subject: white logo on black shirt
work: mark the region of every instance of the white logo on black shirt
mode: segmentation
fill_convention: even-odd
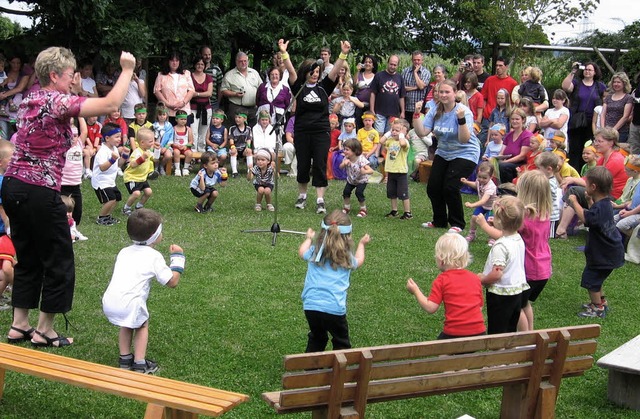
[[[310,91],[302,100],[308,103],[314,103],[321,102],[321,100],[315,92],[316,91]]]

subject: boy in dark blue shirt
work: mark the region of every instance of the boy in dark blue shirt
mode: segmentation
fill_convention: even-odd
[[[586,263],[582,277],[581,286],[589,291],[591,302],[583,305],[584,310],[577,315],[581,317],[605,317],[608,306],[602,292],[602,284],[615,268],[621,267],[624,263],[624,250],[620,233],[617,229],[613,219],[613,208],[609,196],[613,183],[613,178],[609,170],[599,165],[586,173],[586,195],[590,206],[588,210],[584,210],[578,202],[575,195],[569,196],[569,202],[579,218],[589,230],[585,251]]]

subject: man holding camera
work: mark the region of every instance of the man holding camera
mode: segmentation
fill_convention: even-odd
[[[252,127],[257,123],[256,114],[256,99],[257,89],[263,81],[257,71],[248,67],[248,55],[241,51],[236,54],[236,67],[227,72],[223,79],[221,87],[221,94],[225,96],[229,101],[229,105],[227,113],[230,117],[225,122],[233,124],[233,118],[237,112],[245,113],[248,117],[247,124]]]
[[[424,100],[431,77],[430,71],[422,65],[423,59],[422,51],[414,51],[412,54],[412,66],[405,68],[402,72],[402,78],[404,82],[405,90],[406,94],[405,99],[405,114],[413,113],[415,109],[415,103],[420,100]]]

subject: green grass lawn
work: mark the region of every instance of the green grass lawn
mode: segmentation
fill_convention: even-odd
[[[261,392],[281,389],[282,356],[305,351],[307,329],[300,298],[307,265],[296,255],[303,236],[279,233],[276,247],[271,246],[271,233],[247,234],[242,229],[271,227],[274,213],[254,211],[255,190],[245,178],[231,179],[216,201],[214,213],[198,214],[193,209],[196,200],[189,191],[187,178],[164,177],[152,182],[154,195],[147,206],[164,215],[164,240],[157,248],[166,255],[171,242],[183,246],[187,257],[186,271],[176,290],[153,285],[149,302],[151,317],[148,356],[161,365],[160,376],[248,394],[252,399],[225,416],[232,418],[260,418],[276,416],[261,398]],[[424,230],[420,224],[431,219],[431,208],[423,185],[411,183],[413,220],[384,219],[389,207],[384,185],[369,185],[366,191],[369,218],[353,218],[355,241],[368,232],[372,237],[363,267],[353,273],[348,299],[348,316],[353,347],[401,343],[434,339],[442,329],[444,311],[428,316],[405,289],[406,278],[414,277],[426,293],[437,273],[432,250],[441,230]],[[110,278],[116,253],[129,243],[124,215],[116,214],[123,222],[110,228],[94,224],[99,205],[88,181],[84,181],[84,218],[79,228],[90,240],[76,244],[76,290],[74,307],[68,317],[75,327],[67,333],[76,339],[73,346],[52,352],[107,365],[117,366],[117,328],[108,323],[101,310],[101,298]],[[144,404],[8,371],[0,413],[1,418],[126,418],[143,417]],[[536,329],[594,322],[575,316],[588,293],[579,286],[585,256],[575,248],[585,243],[582,235],[566,241],[552,241],[554,275],[534,307]],[[496,418],[499,414],[501,390],[493,389],[371,405],[366,409],[369,418],[455,418],[466,413],[478,418]],[[640,333],[638,266],[627,263],[607,280],[605,290],[612,308],[607,319],[595,320],[603,325],[597,352],[599,358]],[[640,418],[640,413],[619,408],[607,402],[607,372],[595,366],[583,376],[562,381],[556,417],[583,418],[595,416],[610,418]],[[296,210],[293,206],[297,191],[295,179],[281,178],[279,223],[282,229],[304,231],[310,227],[318,230],[321,216],[315,214],[314,195],[310,193],[308,209]],[[489,251],[483,234],[470,246],[474,259],[470,269],[479,273]],[[329,211],[341,207],[343,182],[331,181],[326,198]],[[0,312],[0,331],[9,330],[11,312]],[[64,334],[64,320],[58,317],[56,327]],[[119,179],[121,192],[127,193]],[[302,414],[288,417],[310,417]]]

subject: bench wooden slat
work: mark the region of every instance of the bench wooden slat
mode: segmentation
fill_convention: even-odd
[[[14,358],[5,354],[13,353],[20,356],[22,362],[45,366],[63,371],[86,370],[86,374],[107,374],[113,377],[112,381],[121,383],[125,382],[130,384],[137,383],[142,388],[159,392],[161,388],[170,394],[176,390],[185,391],[192,391],[212,397],[223,399],[231,401],[236,400],[239,394],[196,384],[187,383],[157,376],[153,376],[153,385],[149,385],[149,377],[142,374],[131,375],[130,371],[90,362],[61,356],[41,351],[35,351],[17,346],[0,343],[0,362],[15,362]]]
[[[375,362],[431,356],[456,354],[460,353],[502,349],[536,344],[536,334],[542,332],[548,333],[552,341],[556,341],[560,332],[556,329],[546,329],[530,332],[523,332],[516,334],[502,334],[456,339],[449,341],[431,341],[372,347],[365,348],[373,354]],[[287,355],[284,360],[284,367],[286,371],[319,368],[330,368],[333,362],[333,357],[336,351],[317,353],[315,357],[309,357],[309,354],[303,354]],[[599,337],[599,325],[582,325],[570,327],[572,340],[581,340]],[[361,349],[350,349],[341,351],[347,358],[349,364],[357,363]]]
[[[376,362],[372,368],[370,378],[374,380],[412,375],[429,374],[452,370],[471,369],[531,361],[533,357],[532,348],[514,348],[504,350],[480,353],[464,354],[456,356],[443,355],[429,358],[389,362]],[[329,385],[332,372],[329,368],[315,371],[284,373],[282,383],[284,389],[309,387]],[[596,341],[584,341],[582,342],[572,342],[567,350],[567,356],[572,357],[595,352]],[[357,380],[358,368],[352,368],[347,370],[346,382],[353,382]],[[550,347],[546,358],[555,358],[556,347]]]
[[[0,370],[3,376],[6,369],[73,385],[133,399],[170,408],[178,412],[182,411],[197,413],[210,416],[218,416],[249,398],[245,395],[177,381],[165,378],[137,373],[130,371],[34,350],[6,344],[0,344]],[[5,381],[0,378],[0,385]]]
[[[445,372],[438,374],[379,380],[369,382],[369,389],[367,398],[369,403],[413,397],[467,391],[485,388],[499,387],[511,383],[525,383],[531,375],[532,365],[524,365],[510,366],[507,365],[490,369],[482,369],[466,371]],[[307,407],[329,402],[329,386],[278,392],[264,393],[263,398],[279,411],[300,411]],[[593,359],[589,357],[582,357],[566,361],[564,371],[564,377],[580,375],[593,365]],[[351,383],[345,385],[343,400],[348,403],[354,402],[355,396],[355,384]],[[550,376],[553,366],[548,364],[543,368],[542,377],[546,378]]]

